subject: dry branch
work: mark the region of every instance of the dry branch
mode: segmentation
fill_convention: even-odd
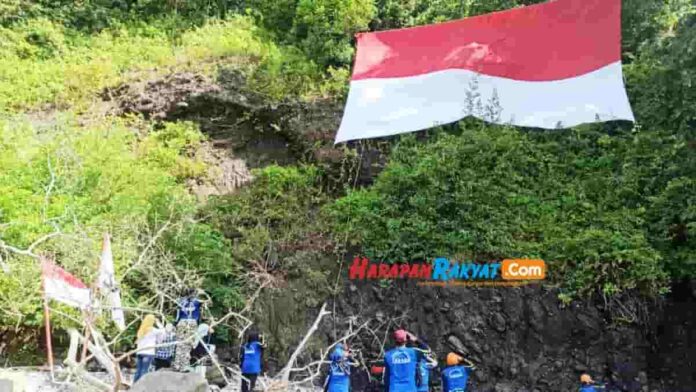
[[[302,340],[298,346],[292,354],[288,362],[285,367],[281,370],[279,379],[286,383],[289,381],[290,374],[293,367],[299,355],[302,351],[310,338],[317,329],[320,323],[324,316],[331,314],[332,313],[326,310],[326,302],[322,306],[318,315],[314,322],[307,332]]]

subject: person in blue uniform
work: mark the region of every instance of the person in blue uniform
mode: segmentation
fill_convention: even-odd
[[[254,390],[257,378],[261,372],[262,368],[263,350],[265,346],[259,336],[258,332],[250,332],[247,338],[247,342],[240,348],[240,367],[242,375],[241,392],[249,392]]]
[[[447,356],[446,362],[447,366],[442,372],[442,392],[466,392],[468,379],[471,371],[475,368],[473,364],[456,353],[451,352]]]
[[[338,343],[330,356],[331,363],[329,369],[329,373],[326,380],[324,388],[324,392],[350,392],[351,386],[351,367],[358,365],[351,361],[352,356],[348,346],[342,343]]]
[[[418,363],[418,367],[417,392],[430,392],[430,374],[431,370],[437,367],[437,360],[426,354]]]
[[[384,392],[417,392],[418,388],[418,364],[425,356],[429,349],[425,344],[412,334],[402,329],[400,329],[394,332],[394,339],[396,346],[385,353],[384,362]],[[418,346],[416,347],[406,346],[410,342]]]
[[[580,377],[580,381],[581,385],[579,391],[580,392],[598,392],[598,389],[604,389],[604,387],[602,386],[596,386],[594,381],[589,374],[582,374]]]

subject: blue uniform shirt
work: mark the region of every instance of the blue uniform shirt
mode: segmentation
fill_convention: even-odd
[[[465,392],[469,375],[471,368],[460,365],[447,367],[442,373],[442,392]]]
[[[344,361],[335,361],[331,363],[329,371],[329,377],[327,389],[328,392],[350,392],[350,366]]]
[[[596,392],[596,388],[592,385],[582,385],[580,389],[580,392]]]
[[[196,322],[200,321],[201,307],[202,303],[198,300],[194,298],[186,297],[188,298],[182,298],[179,302],[179,304],[176,321],[177,323],[181,320],[191,319],[196,321]]]
[[[244,374],[259,374],[261,371],[261,359],[262,347],[260,343],[256,341],[254,341],[244,345],[242,358],[241,371]]]
[[[429,382],[430,370],[433,366],[424,359],[419,362],[418,370],[419,374],[418,392],[425,392],[429,391]]]
[[[385,379],[385,392],[417,392],[416,379],[416,374],[418,367],[418,362],[423,355],[414,348],[406,347],[397,347],[386,352],[384,361],[385,365],[384,375]]]

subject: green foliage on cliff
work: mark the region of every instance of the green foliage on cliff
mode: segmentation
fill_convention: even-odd
[[[686,255],[694,248],[669,233],[693,217],[693,195],[681,192],[692,186],[696,173],[693,155],[683,136],[673,137],[669,133],[617,131],[610,137],[599,127],[549,132],[527,132],[497,127],[476,127],[461,124],[461,135],[440,133],[427,143],[418,142],[413,138],[402,138],[386,169],[371,188],[352,192],[330,208],[339,232],[346,232],[356,245],[361,243],[369,256],[391,261],[456,255],[464,259],[495,260],[511,257],[538,257],[550,262],[550,272],[576,293],[600,288],[609,293],[636,288],[652,293],[660,292],[667,280],[667,270],[687,275],[695,272]],[[677,172],[661,169],[670,167]]]
[[[318,207],[328,202],[326,196],[322,191],[320,172],[312,166],[286,168],[277,166],[269,166],[255,173],[256,177],[254,182],[239,193],[227,196],[220,196],[213,199],[209,205],[212,224],[224,232],[226,236],[235,239],[235,255],[240,261],[250,263],[247,267],[252,269],[269,262],[275,266],[283,261],[277,256],[281,253],[301,248],[303,243],[307,243],[315,233],[320,232],[317,220]]]

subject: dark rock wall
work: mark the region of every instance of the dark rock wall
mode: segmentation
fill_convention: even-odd
[[[678,390],[683,389],[696,390],[696,281],[683,282],[674,286],[662,310],[654,313],[654,323],[650,332],[651,339],[654,343],[654,349],[648,359],[648,364],[651,376],[661,380],[663,388],[670,390]]]
[[[373,318],[388,323],[390,331],[399,326],[404,327],[426,340],[443,364],[447,353],[457,347],[477,365],[470,384],[474,391],[577,391],[579,374],[587,372],[616,391],[696,391],[694,362],[696,358],[694,319],[696,303],[692,294],[669,298],[666,304],[648,303],[651,317],[643,322],[628,323],[614,316],[602,299],[593,302],[576,302],[565,306],[557,299],[557,290],[536,286],[513,288],[459,288],[421,287],[402,281],[385,288],[378,283],[361,282],[347,287],[344,293],[337,298],[337,313],[343,316],[357,316],[361,319]],[[376,357],[380,350],[370,338],[355,343],[368,356]]]

